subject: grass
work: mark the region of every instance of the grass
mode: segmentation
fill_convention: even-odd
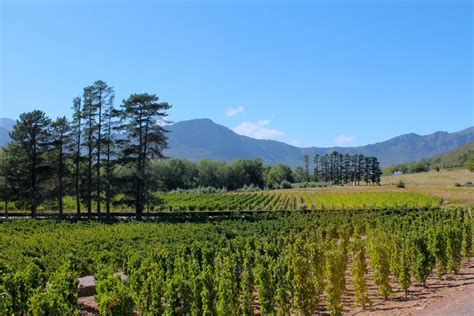
[[[474,182],[474,172],[471,172],[465,169],[455,169],[451,170],[442,170],[438,172],[434,171],[412,174],[392,176],[386,176],[382,177],[382,187],[398,183],[399,181],[403,181],[406,186],[405,190],[415,192],[430,194],[438,196],[444,199],[448,204],[474,207],[474,188],[464,187],[456,187],[455,183],[463,184],[467,182]]]

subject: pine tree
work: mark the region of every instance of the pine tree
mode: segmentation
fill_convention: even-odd
[[[59,117],[56,121],[52,122],[51,127],[51,139],[53,147],[54,153],[55,168],[57,173],[57,187],[58,209],[60,216],[63,215],[63,206],[64,184],[64,179],[66,175],[66,160],[68,155],[66,151],[70,144],[70,126],[68,121],[66,117]]]
[[[96,124],[95,119],[96,115],[96,109],[93,104],[93,91],[92,87],[85,87],[83,95],[83,104],[82,117],[85,121],[86,126],[84,131],[86,136],[84,145],[87,149],[87,159],[86,192],[86,200],[88,216],[92,214],[92,191],[93,185],[92,181],[93,173],[93,163],[95,143],[95,138]]]
[[[80,180],[80,171],[82,156],[81,152],[82,134],[82,119],[81,98],[77,97],[73,99],[73,118],[71,126],[72,130],[71,135],[71,147],[70,151],[74,152],[74,179],[75,187],[76,209],[77,214],[81,214],[81,203]]]
[[[49,176],[49,165],[45,158],[50,146],[50,120],[43,111],[35,110],[34,111],[21,114],[19,119],[10,133],[16,164],[17,173],[16,176],[16,187],[20,193],[29,200],[31,208],[31,215],[35,218],[37,206],[41,200],[43,193],[42,187]]]
[[[110,215],[111,207],[111,202],[113,194],[112,190],[113,174],[113,165],[116,159],[114,158],[117,156],[116,147],[115,131],[117,127],[116,116],[116,111],[113,104],[114,97],[111,96],[106,109],[104,118],[105,118],[104,128],[105,136],[104,134],[105,154],[105,203],[106,211],[107,215]]]
[[[310,180],[309,165],[309,155],[305,154],[303,156],[304,163],[304,167],[305,181],[309,181]]]
[[[148,194],[147,190],[149,178],[148,167],[150,159],[155,157],[158,158],[164,157],[162,151],[167,145],[166,130],[159,124],[167,115],[166,111],[172,107],[166,102],[158,102],[159,98],[155,95],[151,95],[146,94],[134,94],[124,101],[117,113],[122,121],[120,128],[128,136],[128,142],[123,149],[123,161],[127,164],[134,165],[136,171],[133,176],[134,182],[133,190],[135,207],[137,218],[141,218]]]
[[[102,191],[101,182],[102,182],[101,175],[101,169],[103,137],[103,119],[104,121],[103,113],[105,108],[109,107],[114,97],[114,93],[113,88],[109,86],[103,80],[99,80],[94,82],[92,86],[90,86],[92,99],[91,104],[97,115],[96,122],[97,122],[96,129],[97,137],[95,146],[96,148],[96,201],[97,213],[100,214],[101,210],[101,189]]]

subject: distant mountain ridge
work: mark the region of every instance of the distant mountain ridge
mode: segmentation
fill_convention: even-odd
[[[228,161],[240,158],[252,158],[261,157],[267,164],[285,163],[291,166],[302,166],[302,157],[305,153],[311,156],[328,153],[335,150],[342,153],[359,154],[377,157],[383,166],[414,161],[435,156],[464,145],[474,140],[474,126],[454,133],[440,132],[422,136],[414,133],[406,134],[385,141],[363,146],[353,147],[315,147],[301,148],[277,141],[271,140],[260,140],[240,135],[226,127],[218,124],[209,119],[195,119],[178,122],[168,126],[169,147],[165,152],[166,156],[188,159],[194,161],[205,159],[223,160]],[[14,124],[15,120],[7,119],[0,119],[0,146],[5,145],[9,140],[8,132]]]
[[[294,166],[302,165],[302,157],[305,153],[311,156],[328,153],[335,150],[344,153],[354,154],[358,153],[377,157],[383,166],[412,161],[434,156],[463,145],[474,140],[474,126],[455,133],[439,132],[423,136],[412,133],[399,136],[386,141],[368,145],[355,147],[315,147],[301,148],[277,141],[271,140],[259,140],[237,134],[231,130],[208,119],[194,119],[175,123],[167,127],[170,132],[168,136],[170,147],[165,153],[169,156],[189,159],[194,161],[207,158],[211,159],[230,160],[240,158],[251,158],[260,157],[267,163],[273,164],[282,162]]]

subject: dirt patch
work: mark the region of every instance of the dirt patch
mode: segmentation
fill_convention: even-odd
[[[443,315],[451,315],[456,314],[455,309],[463,310],[470,307],[465,304],[474,304],[472,298],[474,290],[474,260],[469,261],[463,261],[459,274],[450,274],[439,280],[433,273],[428,279],[425,287],[415,284],[410,287],[410,291],[407,297],[395,282],[391,284],[394,291],[393,295],[387,300],[376,295],[377,289],[373,281],[371,271],[369,271],[368,283],[369,287],[369,295],[373,305],[364,311],[359,307],[354,307],[354,294],[353,289],[349,285],[343,298],[345,308],[343,314],[353,315],[431,315],[438,310],[441,305],[445,307]],[[460,297],[460,301],[456,303],[451,299],[454,297]],[[348,279],[352,278],[348,275]]]

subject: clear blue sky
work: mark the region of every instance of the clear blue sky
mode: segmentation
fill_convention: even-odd
[[[237,131],[258,137],[277,139],[303,146],[360,145],[379,141],[408,132],[427,134],[438,130],[455,131],[474,125],[473,84],[473,6],[471,1],[318,1],[309,2],[193,1],[181,2],[125,1],[43,1],[1,0],[1,30],[0,117],[16,118],[20,113],[37,108],[45,111],[52,117],[69,114],[72,98],[80,94],[83,87],[98,79],[104,80],[115,88],[118,102],[134,92],[155,93],[173,105],[170,115],[172,121],[206,117]]]

